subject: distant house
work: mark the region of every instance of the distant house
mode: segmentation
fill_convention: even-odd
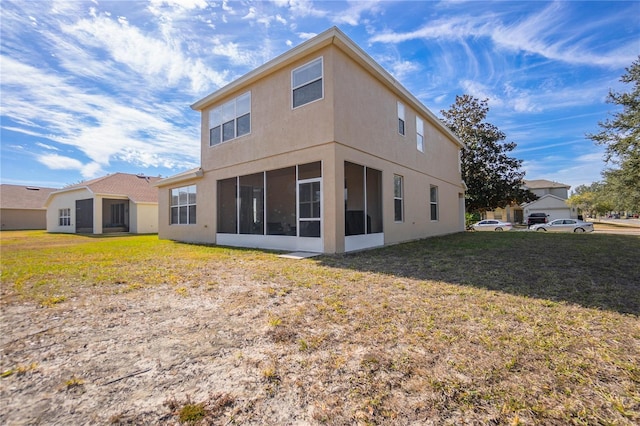
[[[158,191],[154,184],[161,178],[122,173],[116,173],[99,178],[63,188],[50,194],[45,205],[47,210],[46,221],[47,232],[103,234],[113,232],[148,233],[156,233],[158,229]]]
[[[413,95],[342,32],[334,27],[276,58],[192,105],[201,115],[201,167],[159,182],[159,238],[224,245],[330,253],[341,253],[464,230],[464,185],[461,178],[459,159],[463,143]]]
[[[577,212],[575,208],[569,206],[566,202],[570,185],[560,183],[542,179],[540,180],[529,180],[525,181],[525,188],[528,189],[539,197],[537,200],[523,204],[521,207],[525,218],[532,213],[547,213],[549,221],[561,218],[577,218]]]
[[[53,188],[3,184],[0,187],[0,212],[1,230],[8,230],[46,229],[46,210],[45,203],[49,194],[57,189]]]
[[[577,218],[577,213],[575,209],[567,205],[568,193],[570,186],[565,184],[543,179],[537,180],[524,180],[524,187],[539,197],[537,200],[520,205],[514,204],[486,213],[487,218],[502,220],[514,223],[523,223],[530,214],[543,212],[549,215],[549,220],[560,218]]]

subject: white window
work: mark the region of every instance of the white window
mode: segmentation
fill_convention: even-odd
[[[398,133],[404,136],[405,134],[405,109],[403,104],[399,102],[397,103],[398,125]]]
[[[430,212],[431,220],[433,221],[437,221],[438,219],[438,187],[436,186],[430,186]]]
[[[416,132],[417,146],[417,150],[421,152],[424,152],[424,127],[423,120],[418,117],[416,117]]]
[[[403,214],[403,177],[398,175],[394,175],[394,220],[397,222],[403,222],[404,219]]]
[[[210,146],[216,145],[250,133],[251,129],[251,92],[248,92],[210,111],[209,116]]]
[[[196,224],[196,185],[192,185],[184,187],[171,189],[171,204],[170,208],[171,212],[170,224]]]
[[[59,209],[59,226],[70,226],[71,224],[71,209],[69,208],[62,208],[64,209]]]
[[[323,98],[323,58],[321,57],[292,71],[292,102],[293,108],[295,108]]]

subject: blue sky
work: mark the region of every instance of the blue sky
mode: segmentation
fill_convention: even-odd
[[[319,1],[297,0],[251,1],[167,0],[129,1],[1,1],[0,5],[1,35],[0,64],[1,148],[1,183],[59,187],[115,172],[169,176],[199,165],[199,115],[189,105],[260,65],[334,25],[339,27],[439,117],[462,93],[489,99],[489,120],[519,145],[512,155],[522,160],[527,179],[550,179],[573,186],[601,180],[604,150],[585,137],[617,108],[605,102],[608,90],[627,91],[619,79],[640,53],[640,2],[600,2],[368,1]]]

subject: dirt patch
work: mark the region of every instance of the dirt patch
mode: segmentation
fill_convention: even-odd
[[[213,291],[189,289],[187,294],[178,294],[173,287],[164,286],[110,296],[86,294],[51,308],[41,308],[29,303],[8,303],[9,295],[4,296],[2,311],[2,370],[5,374],[0,395],[3,402],[0,424],[154,423],[175,422],[176,401],[209,401],[225,394],[227,401],[217,414],[226,413],[224,423],[234,416],[240,420],[244,408],[256,403],[268,383],[262,372],[271,361],[269,353],[272,343],[265,334],[264,310],[269,308],[252,302],[252,292],[243,286],[229,286]],[[271,403],[268,422],[277,411],[284,423],[292,422],[291,411]],[[229,306],[224,303],[230,298],[243,301],[245,306]],[[257,416],[251,420],[258,423],[268,420]]]

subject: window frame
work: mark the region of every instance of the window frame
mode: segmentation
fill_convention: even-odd
[[[404,222],[404,176],[394,174],[394,187],[393,191],[394,197],[394,222],[399,223]],[[399,189],[399,195],[397,190],[397,189]],[[399,187],[397,183],[397,182],[399,182]]]
[[[296,68],[291,71],[291,109],[296,109],[314,102],[319,101],[324,99],[324,60],[323,56],[321,56]],[[295,91],[302,88],[317,82],[317,81],[321,81],[321,93],[320,97],[298,105],[295,104]],[[295,85],[295,74],[309,68],[313,67],[318,61],[320,64],[320,76],[311,79],[299,84]]]
[[[398,134],[402,135],[403,137],[406,136],[406,127],[405,112],[405,108],[404,104],[399,101],[397,101],[397,113],[398,119],[397,126]]]
[[[196,183],[191,185],[188,185],[169,189],[169,225],[195,225],[197,222],[197,187]],[[186,208],[186,213],[187,215],[186,222],[181,222],[180,208]],[[181,202],[180,195],[181,191],[185,191],[187,195],[186,198],[186,202]],[[177,208],[177,222],[174,222],[173,208]],[[177,191],[177,202],[175,205],[173,195],[174,191]],[[191,217],[192,206],[193,208],[193,218]],[[191,200],[193,194],[193,203]]]
[[[434,221],[439,221],[439,191],[438,186],[434,185],[430,185],[429,203],[430,205],[430,220],[436,222]],[[435,193],[435,198],[434,196]]]
[[[248,91],[210,110],[208,118],[209,136],[209,146],[213,147],[239,138],[251,134],[251,106],[252,96],[251,91]],[[239,121],[248,115],[248,131],[239,135]],[[233,133],[232,137],[225,138],[225,125],[232,124],[231,127],[227,126],[226,129],[231,129]],[[245,100],[244,98],[248,98],[248,112],[246,107],[239,103]],[[218,135],[217,142],[212,142],[215,128]],[[225,113],[234,118],[225,120]],[[234,112],[230,112],[232,108]]]
[[[71,226],[71,208],[62,208],[60,209],[59,210],[59,226]]]
[[[418,151],[424,153],[424,122],[421,118],[416,116],[416,147]]]

